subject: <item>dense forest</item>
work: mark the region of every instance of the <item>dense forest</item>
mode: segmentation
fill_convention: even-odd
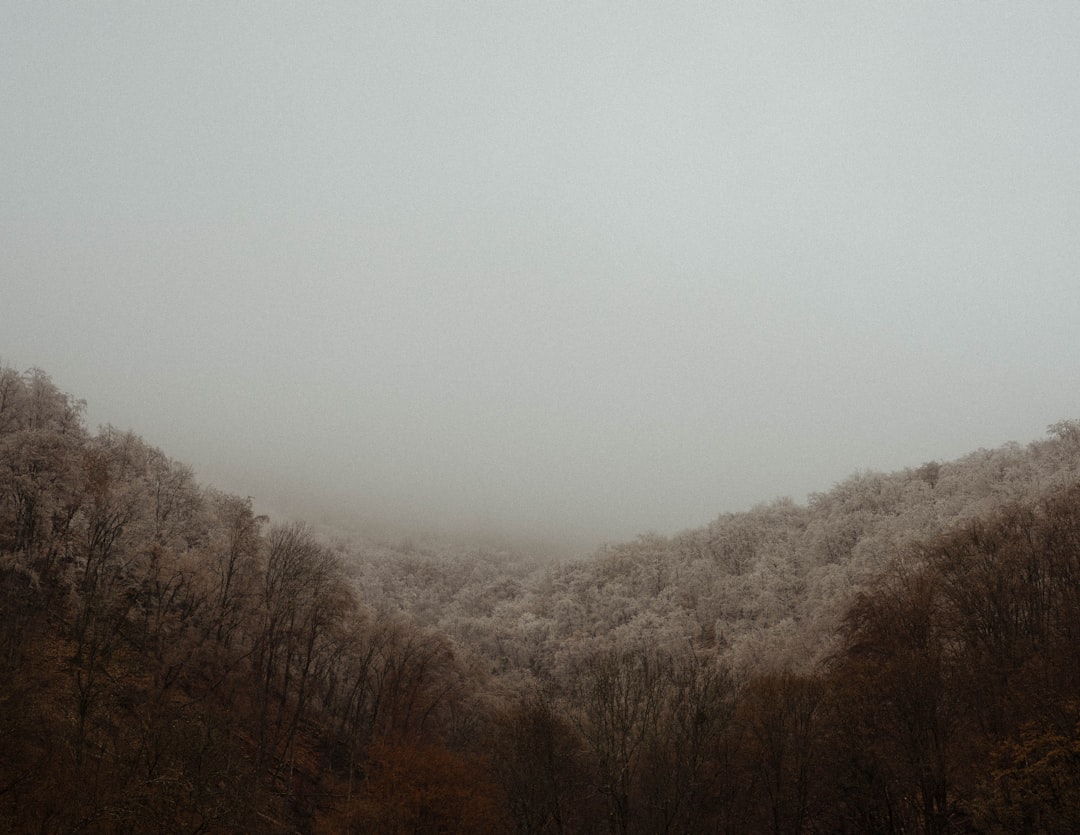
[[[1042,441],[993,449],[889,474],[860,473],[801,504],[782,499],[674,536],[647,535],[577,560],[537,563],[518,555],[417,541],[378,543],[257,516],[250,501],[197,483],[191,470],[130,432],[84,426],[83,404],[57,389],[44,372],[0,368],[0,831],[52,833],[653,833],[1080,832],[1080,422],[1057,422]]]

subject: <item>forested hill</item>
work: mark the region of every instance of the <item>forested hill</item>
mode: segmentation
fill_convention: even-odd
[[[1012,504],[1035,501],[1048,490],[1080,481],[1080,422],[1063,421],[1050,427],[1045,440],[979,450],[952,462],[930,462],[894,473],[859,472],[827,491],[812,495],[806,506],[782,498],[741,513],[725,513],[706,526],[671,537],[649,534],[627,543],[606,546],[588,558],[537,567],[496,553],[430,545],[392,546],[339,538],[337,544],[368,603],[402,608],[418,619],[500,659],[503,666],[553,671],[568,655],[638,640],[715,650],[737,669],[811,668],[834,649],[840,619],[849,602],[893,560],[906,555],[927,539]]]
[[[1075,832],[1080,824],[1080,423],[1055,423],[1047,438],[890,474],[860,473],[802,505],[780,500],[673,537],[644,536],[580,560],[539,566],[489,550],[363,543],[256,516],[249,501],[197,484],[190,469],[126,431],[85,429],[81,403],[58,390],[43,372],[0,368],[0,832],[405,833]]]

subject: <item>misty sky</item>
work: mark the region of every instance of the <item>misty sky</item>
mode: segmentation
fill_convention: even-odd
[[[347,515],[356,526],[511,535],[587,548],[647,531],[674,532],[785,494],[799,501],[860,469],[890,470],[1041,435],[1048,424],[1080,413],[1080,3],[446,2],[2,2],[0,6],[0,362],[44,368],[61,388],[89,401],[87,422],[131,428],[214,484],[294,513]]]

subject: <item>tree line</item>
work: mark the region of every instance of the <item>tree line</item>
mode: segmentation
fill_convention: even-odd
[[[1014,491],[966,515],[947,512],[954,466],[940,465],[893,480],[862,475],[803,508],[785,502],[675,538],[645,537],[580,563],[526,570],[487,553],[433,566],[411,548],[364,556],[300,524],[272,524],[246,500],[198,484],[190,470],[128,431],[85,429],[82,403],[59,391],[42,371],[0,370],[0,829],[13,832],[532,833],[1072,832],[1080,826],[1080,484],[1063,477],[1042,491]],[[764,605],[748,583],[757,574],[796,596],[814,571],[826,576],[868,553],[874,541],[888,551],[827,600],[844,604],[822,621],[808,608],[791,629],[817,627],[810,659],[723,634],[741,614],[752,621]],[[1032,471],[1072,471],[1079,432],[1058,424],[1051,447],[1031,448]],[[912,493],[942,495],[919,510],[908,539],[870,524]],[[686,582],[685,572],[712,564],[726,579],[724,588]],[[848,538],[852,518],[866,527]]]

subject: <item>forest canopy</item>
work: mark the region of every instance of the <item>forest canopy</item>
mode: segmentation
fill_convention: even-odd
[[[398,832],[447,833],[1074,832],[1080,824],[1080,422],[1055,422],[1045,438],[891,473],[858,473],[802,504],[780,499],[671,537],[646,535],[575,560],[539,564],[491,549],[366,541],[257,515],[251,501],[199,484],[191,470],[127,430],[85,427],[82,402],[58,390],[45,372],[0,368],[0,830],[15,832],[201,833]]]

